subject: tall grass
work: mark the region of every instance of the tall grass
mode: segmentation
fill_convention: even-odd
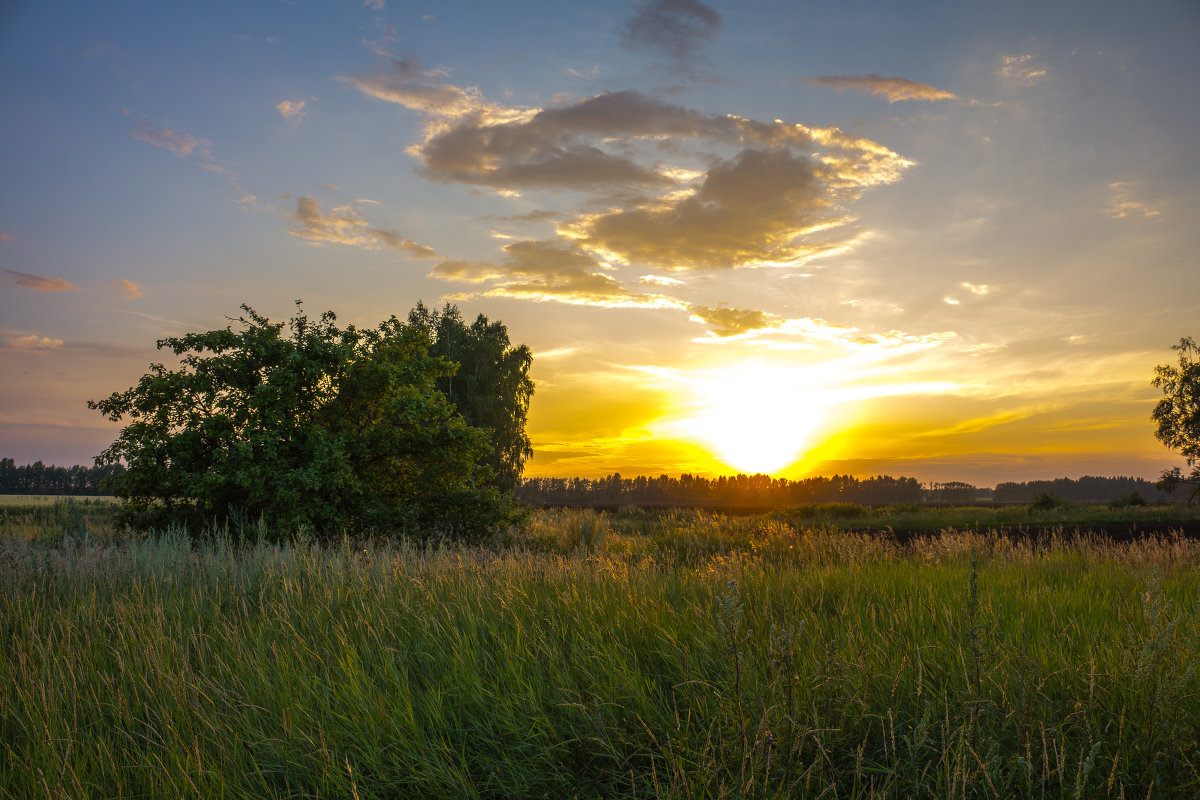
[[[346,540],[331,546],[216,537],[196,544],[178,530],[148,536],[115,531],[100,518],[52,534],[32,518],[7,517],[0,556],[0,797],[160,797],[620,797],[1193,797],[1200,793],[1200,679],[1191,666],[1200,647],[1200,544],[1172,535],[1123,544],[1073,532],[1025,543],[982,532],[952,530],[901,546],[888,539],[794,526],[772,517],[731,519],[696,513],[586,518],[591,512],[548,512],[492,549]]]

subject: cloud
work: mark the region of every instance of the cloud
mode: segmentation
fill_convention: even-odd
[[[362,7],[369,8],[376,10],[383,10],[386,5],[386,0],[363,0]]]
[[[146,121],[140,121],[130,133],[134,138],[168,150],[180,157],[189,157],[194,154],[206,158],[211,157],[208,150],[212,143],[207,140],[195,137],[187,133],[179,133],[164,127],[154,125]]]
[[[807,82],[843,92],[849,90],[884,97],[890,103],[913,100],[932,101],[958,99],[956,95],[929,85],[897,77],[884,77],[874,74],[859,74],[844,76],[822,76],[806,78]]]
[[[9,338],[8,343],[11,348],[22,349],[47,350],[61,348],[63,344],[63,339],[53,339],[45,337],[40,337],[34,334]]]
[[[792,266],[808,258],[842,249],[846,241],[830,233],[848,223],[839,203],[840,189],[848,198],[861,192],[860,182],[881,179],[865,174],[856,176],[853,169],[842,169],[784,149],[746,149],[713,165],[695,190],[655,199],[634,207],[584,216],[560,229],[579,245],[626,264],[652,265],[668,269],[722,269],[755,266]]]
[[[307,104],[307,100],[300,100],[296,101],[284,100],[277,104],[275,108],[288,123],[294,127],[300,124],[304,119],[306,115],[305,109]]]
[[[445,69],[424,69],[416,57],[401,59],[391,59],[388,68],[354,76],[344,76],[339,79],[353,86],[367,95],[443,118],[455,119],[488,109],[477,88],[461,88],[448,83]]]
[[[992,286],[985,284],[974,284],[967,282],[962,282],[960,285],[974,295],[979,296],[984,296],[994,291]]]
[[[235,196],[235,202],[244,208],[257,208],[257,200],[255,196],[244,191],[237,178],[225,167],[215,161],[210,151],[211,142],[184,132],[178,132],[143,119],[137,123],[130,133],[136,139],[170,151],[178,157],[191,159],[200,168],[212,173],[220,175],[228,182]],[[122,108],[119,113],[127,117],[134,116],[129,110]]]
[[[0,232],[0,243],[6,243],[11,240],[11,235],[6,232]]]
[[[663,276],[651,275],[643,275],[637,281],[642,284],[664,286],[679,285],[683,285],[684,281],[677,279]]]
[[[125,299],[136,299],[143,296],[143,294],[139,287],[134,282],[124,279],[111,280],[111,284],[121,290],[124,295]]]
[[[400,104],[424,115],[423,138],[405,149],[418,163],[418,172],[431,180],[486,189],[502,197],[527,197],[533,192],[574,193],[579,205],[551,215],[555,234],[541,241],[508,241],[497,260],[445,260],[433,269],[433,277],[476,285],[478,294],[611,306],[688,308],[683,300],[642,289],[675,284],[660,276],[623,278],[619,271],[630,266],[643,276],[652,271],[717,270],[751,267],[793,267],[815,257],[847,251],[863,237],[847,207],[869,188],[896,181],[914,163],[880,144],[839,130],[777,120],[764,122],[728,114],[708,114],[634,91],[607,92],[586,98],[564,100],[545,108],[511,108],[487,100],[477,89],[452,86],[445,70],[425,69],[414,59],[392,59],[386,68],[341,79],[369,96]],[[318,240],[363,236],[366,224],[353,209],[342,210],[340,223],[304,222],[298,208],[293,232]],[[307,217],[325,219],[314,208]]]
[[[1115,182],[1108,185],[1110,195],[1109,214],[1115,219],[1138,217],[1148,218],[1157,216],[1161,213],[1156,207],[1139,199],[1136,188],[1131,182]]]
[[[76,290],[78,287],[63,279],[46,277],[34,274],[5,269],[8,279],[13,281],[20,286],[38,291],[48,291],[52,292]]]
[[[855,327],[838,325],[819,318],[786,318],[765,311],[721,306],[717,308],[694,305],[689,308],[689,320],[707,325],[709,337],[698,341],[742,340],[768,338],[768,344],[789,347],[813,347],[813,343],[832,344],[850,348],[873,347],[884,347],[906,351],[930,347],[957,335],[953,332],[939,332],[927,334],[910,334],[902,331],[892,330],[884,332],[866,333]],[[793,343],[785,344],[783,339],[792,339]]]
[[[998,72],[1003,78],[1015,81],[1024,85],[1033,85],[1047,76],[1048,72],[1045,66],[1035,63],[1031,54],[1021,54],[1017,55],[1001,55]]]
[[[715,308],[700,306],[691,306],[689,319],[708,325],[710,334],[719,338],[726,338],[769,329],[778,328],[782,321],[778,316],[763,311],[724,307]]]
[[[528,240],[506,244],[503,248],[505,259],[501,264],[465,261],[446,261],[435,266],[431,275],[440,279],[472,283],[491,283],[493,288],[477,293],[490,297],[505,297],[612,308],[686,308],[686,303],[664,295],[643,293],[629,289],[603,270],[602,266],[589,254],[559,243]]]
[[[402,252],[416,258],[432,258],[437,256],[432,248],[403,237],[395,231],[371,227],[369,222],[360,216],[354,206],[338,206],[323,214],[318,202],[311,195],[298,198],[296,214],[285,215],[290,221],[289,232],[316,244],[335,243],[373,249],[384,247]]]
[[[644,47],[663,54],[676,65],[685,66],[692,63],[700,46],[711,39],[722,27],[722,17],[713,9],[697,0],[649,0],[637,6],[635,15],[617,27],[621,43],[626,48],[634,50]]]

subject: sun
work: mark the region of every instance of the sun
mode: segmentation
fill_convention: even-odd
[[[735,469],[750,473],[775,473],[801,459],[824,419],[825,405],[820,390],[806,385],[803,371],[764,365],[752,365],[690,380],[699,413],[680,422],[688,438],[710,445],[719,459]]]

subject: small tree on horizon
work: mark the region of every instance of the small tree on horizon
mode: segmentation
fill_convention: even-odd
[[[1178,365],[1164,364],[1156,366],[1152,385],[1162,390],[1164,397],[1158,401],[1151,415],[1157,424],[1155,435],[1163,444],[1183,455],[1190,473],[1185,473],[1179,466],[1164,471],[1157,486],[1162,491],[1172,491],[1182,485],[1191,486],[1189,502],[1194,501],[1200,493],[1200,349],[1192,338],[1184,337],[1172,349],[1179,352]]]

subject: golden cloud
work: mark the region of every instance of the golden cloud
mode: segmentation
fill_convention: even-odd
[[[958,99],[957,95],[929,85],[898,77],[885,77],[874,74],[857,74],[844,76],[818,76],[804,79],[809,83],[826,87],[843,93],[848,90],[886,98],[889,104],[901,101],[919,100],[924,101],[951,100]]]
[[[1137,188],[1131,182],[1114,182],[1109,184],[1110,198],[1109,213],[1115,219],[1158,216],[1160,212],[1155,206],[1140,199],[1137,195]]]
[[[53,339],[46,337],[40,337],[34,334],[9,338],[8,342],[11,347],[19,349],[34,349],[38,350],[59,349],[63,344],[63,339]]]
[[[657,294],[649,294],[631,290],[603,271],[602,267],[588,254],[556,242],[522,241],[504,245],[505,261],[498,265],[483,262],[447,261],[435,266],[431,275],[442,279],[476,283],[493,282],[494,286],[480,294],[491,297],[506,297],[604,307],[686,308],[686,304],[677,299]]]
[[[341,80],[353,86],[369,96],[395,103],[439,117],[454,119],[488,108],[477,88],[464,89],[447,83],[445,70],[423,68],[416,57],[404,59],[392,59],[387,69],[374,71],[362,75],[341,77]]]
[[[878,143],[839,130],[780,121],[762,122],[733,115],[707,114],[632,91],[606,93],[545,108],[508,108],[485,100],[477,89],[452,86],[444,70],[425,70],[415,59],[392,60],[388,69],[342,79],[366,94],[403,105],[427,116],[424,139],[408,148],[426,178],[488,188],[506,198],[537,190],[581,192],[586,196],[577,212],[562,214],[553,241],[508,243],[500,263],[448,260],[434,268],[434,277],[492,286],[483,292],[573,302],[687,308],[679,299],[634,291],[611,274],[612,269],[636,265],[640,271],[706,269],[797,265],[814,256],[847,250],[857,240],[846,207],[870,187],[893,182],[913,163]],[[295,233],[323,241],[330,236],[362,237],[365,222],[348,211],[327,225],[303,222],[298,209]]]
[[[371,227],[369,222],[363,218],[353,206],[338,206],[323,214],[318,202],[311,195],[298,198],[296,214],[285,215],[290,221],[289,232],[316,244],[335,243],[373,249],[384,247],[406,253],[414,258],[432,258],[437,256],[432,248],[403,237],[395,231]]]
[[[1020,54],[1016,55],[1001,55],[999,73],[1002,77],[1027,85],[1033,85],[1047,76],[1048,72],[1046,67],[1035,62],[1031,54]]]
[[[716,308],[694,305],[689,307],[689,320],[707,325],[709,337],[707,341],[772,337],[773,342],[778,343],[781,338],[789,338],[806,343],[817,342],[853,348],[866,347],[882,347],[908,349],[922,349],[955,337],[955,332],[938,332],[926,334],[912,334],[895,330],[868,334],[855,327],[838,325],[819,318],[786,318],[765,311],[721,306]]]
[[[14,281],[17,285],[37,291],[47,291],[51,292],[77,290],[77,286],[61,278],[47,277],[29,273],[6,269],[4,271],[9,280]]]
[[[143,294],[139,287],[134,282],[124,279],[111,280],[111,284],[122,291],[126,299],[136,299],[143,296]]]
[[[288,123],[294,127],[302,122],[306,115],[306,110],[307,100],[301,100],[295,101],[283,100],[274,107]]]

